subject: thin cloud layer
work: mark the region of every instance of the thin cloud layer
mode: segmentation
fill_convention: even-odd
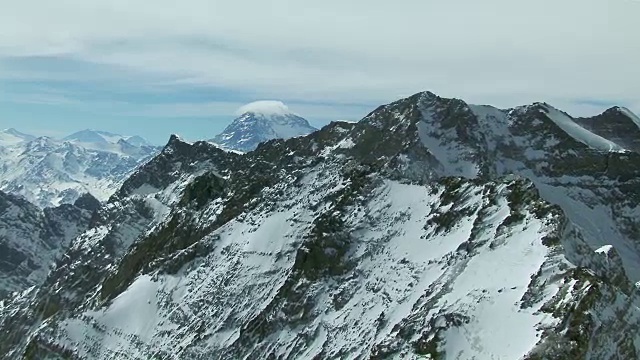
[[[293,113],[289,109],[287,105],[280,101],[272,100],[259,100],[246,104],[242,106],[236,111],[236,115],[241,115],[247,113],[254,113],[268,115],[284,115]]]
[[[640,33],[640,3],[626,0],[515,1],[511,0],[465,1],[330,1],[316,2],[284,0],[264,1],[157,1],[143,5],[128,0],[94,1],[72,0],[57,2],[0,0],[0,77],[17,75],[2,70],[2,59],[47,57],[97,65],[114,74],[126,72],[132,84],[143,78],[145,84],[160,82],[165,86],[212,86],[264,97],[311,102],[377,104],[425,90],[478,103],[489,103],[505,107],[536,101],[548,101],[576,112],[600,109],[595,103],[620,103],[638,111],[640,44],[636,35]],[[25,77],[43,69],[25,67],[21,69]]]

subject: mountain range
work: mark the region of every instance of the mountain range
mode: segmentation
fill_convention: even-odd
[[[58,206],[62,204],[71,204],[84,193],[89,193],[100,201],[106,201],[135,169],[158,153],[160,149],[150,144],[141,136],[125,136],[104,131],[89,129],[77,132],[60,139],[33,136],[11,128],[0,132],[0,190],[25,197],[29,201],[42,208]],[[262,142],[274,139],[285,139],[308,134],[316,130],[303,118],[290,111],[286,105],[278,101],[256,101],[240,108],[236,119],[211,141],[221,148],[232,151],[247,152],[253,150]]]
[[[40,207],[53,207],[67,203],[72,203],[84,193],[90,193],[101,201],[105,201],[136,168],[156,155],[160,149],[151,145],[138,136],[124,136],[96,130],[85,130],[68,136],[60,140],[47,137],[37,137],[22,133],[14,129],[0,131],[0,189],[6,192],[20,195]]]
[[[103,205],[86,198],[67,210],[79,214],[67,218],[86,228],[70,240],[59,240],[61,251],[39,282],[24,282],[23,290],[0,301],[0,353],[7,359],[612,359],[637,359],[640,352],[640,154],[637,145],[638,117],[618,106],[592,118],[575,118],[543,102],[504,110],[423,92],[377,108],[357,123],[336,122],[303,136],[268,140],[242,155],[205,141],[188,143],[173,135],[162,151],[134,171]],[[8,199],[12,215],[30,206]],[[16,216],[12,226],[19,227],[21,216]]]

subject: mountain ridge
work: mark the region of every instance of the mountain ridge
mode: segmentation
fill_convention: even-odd
[[[638,352],[640,256],[638,209],[640,155],[606,136],[575,128],[576,120],[542,103],[504,110],[443,98],[427,91],[377,108],[358,123],[334,122],[307,136],[268,140],[244,155],[225,152],[206,142],[187,143],[173,136],[159,155],[136,171],[97,214],[92,228],[76,238],[42,286],[26,291],[0,306],[0,351],[8,358],[62,356],[84,359],[141,358],[447,358],[456,356],[468,358],[583,359],[635,358]]]

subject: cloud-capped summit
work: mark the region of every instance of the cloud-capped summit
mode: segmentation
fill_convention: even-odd
[[[255,149],[259,143],[269,140],[280,138],[285,139],[305,135],[317,130],[309,124],[307,120],[294,113],[281,101],[266,100],[252,102],[241,107],[235,112],[239,117],[234,120],[224,131],[216,136],[212,141],[227,149],[247,152]]]

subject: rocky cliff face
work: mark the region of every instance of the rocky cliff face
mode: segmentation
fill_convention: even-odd
[[[614,107],[607,110],[600,115],[589,118],[580,118],[576,119],[577,123],[596,134],[611,140],[623,146],[627,149],[636,152],[640,152],[640,119],[627,109],[619,107]]]
[[[574,119],[545,103],[504,110],[422,93],[378,108],[357,124],[333,123],[305,137],[267,141],[245,156],[226,152],[206,142],[188,144],[174,136],[161,154],[136,172],[92,219],[91,228],[76,238],[43,284],[0,303],[0,351],[7,358],[50,359],[63,358],[96,359],[146,358],[223,359],[425,358],[438,359],[598,359],[637,358],[640,297],[635,282],[639,280],[637,155],[631,145],[603,131],[589,130],[585,120]]]
[[[88,208],[81,203],[77,205],[65,205],[55,208],[49,208],[42,210],[20,197],[0,192],[0,299],[7,297],[12,292],[24,291],[28,287],[41,284],[57,257],[61,256],[71,241],[87,229],[93,210]],[[88,202],[90,196],[82,197]]]

